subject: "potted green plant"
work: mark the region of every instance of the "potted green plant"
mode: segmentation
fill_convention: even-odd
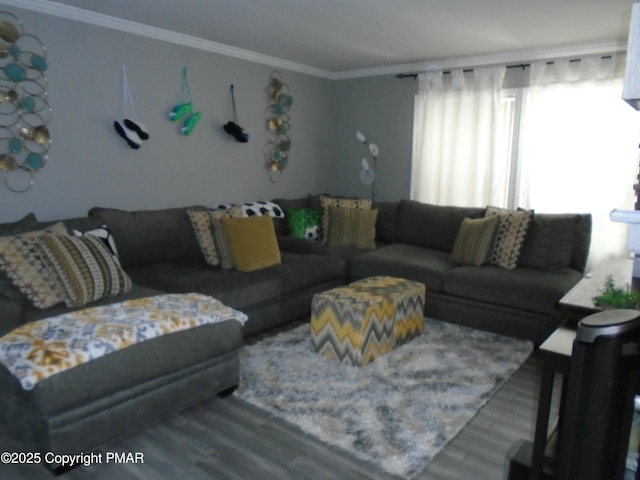
[[[617,286],[614,281],[612,276],[610,274],[606,279],[601,294],[592,298],[595,304],[604,310],[611,309],[636,309],[640,300],[640,292],[638,291],[632,290],[629,284],[622,286]]]

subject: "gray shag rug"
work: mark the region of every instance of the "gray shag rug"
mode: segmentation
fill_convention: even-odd
[[[321,356],[311,351],[309,325],[304,325],[244,348],[241,357],[241,374],[239,387],[234,394],[240,398],[298,426],[305,432],[333,446],[338,447],[393,474],[410,479],[422,471],[445,445],[462,429],[531,353],[533,343],[425,318],[424,334],[390,353],[379,357],[364,368],[352,367]]]

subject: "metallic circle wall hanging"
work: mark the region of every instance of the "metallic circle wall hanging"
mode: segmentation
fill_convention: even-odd
[[[13,14],[0,11],[0,170],[3,174],[5,187],[14,192],[26,192],[34,183],[34,174],[46,165],[51,141],[47,125],[51,116],[51,110],[47,98],[47,79],[44,73],[47,69],[47,50],[41,40],[31,34],[25,33],[22,22]]]
[[[277,183],[280,179],[283,171],[288,165],[291,143],[291,107],[294,101],[288,85],[283,82],[280,72],[274,71],[271,75],[265,94],[267,101],[266,126],[268,143],[264,151],[266,162],[266,167],[269,173],[270,179],[273,183]]]

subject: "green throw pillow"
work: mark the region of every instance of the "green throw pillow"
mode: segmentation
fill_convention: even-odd
[[[492,247],[495,234],[500,221],[499,216],[495,216],[478,219],[464,218],[459,229],[449,260],[455,263],[479,266],[483,265],[486,261]]]
[[[290,236],[294,238],[302,238],[312,240],[320,240],[320,225],[323,213],[322,209],[315,209],[295,208],[293,209],[286,209],[285,212],[290,232]]]

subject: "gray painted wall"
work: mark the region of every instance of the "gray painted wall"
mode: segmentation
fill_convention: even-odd
[[[41,38],[48,50],[48,96],[53,113],[49,126],[52,142],[47,165],[35,175],[35,185],[27,193],[11,193],[0,182],[0,222],[13,221],[33,210],[41,221],[83,215],[95,205],[131,209],[161,208],[172,206],[293,197],[332,190],[343,186],[332,177],[332,167],[341,167],[342,161],[333,162],[335,142],[343,142],[342,136],[336,140],[336,106],[344,95],[336,95],[336,82],[294,72],[280,71],[293,94],[291,160],[279,184],[272,184],[264,167],[266,101],[263,94],[273,68],[196,49],[12,7],[8,10],[23,21],[25,32]],[[121,64],[127,65],[129,81],[138,117],[149,129],[151,137],[139,150],[133,150],[113,131],[112,122],[121,116]],[[168,120],[168,113],[178,100],[182,79],[182,66],[188,67],[188,77],[195,109],[202,112],[202,119],[190,138],[178,133],[178,126]],[[240,124],[251,134],[249,144],[239,144],[222,130],[222,125],[233,118],[229,85],[234,83]],[[377,130],[385,128],[372,121],[372,135],[377,137],[386,156],[388,147]],[[358,123],[366,130],[370,123]],[[355,143],[349,137],[349,149]]]
[[[418,81],[410,78],[399,80],[392,75],[337,81],[335,99],[338,105],[333,123],[335,127],[334,136],[335,155],[333,165],[332,190],[341,194],[355,196],[369,196],[371,191],[370,186],[362,184],[359,179],[360,163],[364,156],[370,163],[371,157],[368,148],[356,141],[356,131],[361,130],[368,140],[378,145],[380,152],[378,158],[377,193],[376,200],[396,200],[409,197],[410,185],[411,159],[414,97],[418,89]]]

